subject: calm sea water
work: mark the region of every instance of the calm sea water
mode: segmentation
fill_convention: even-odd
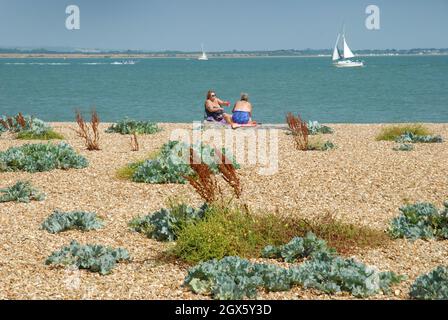
[[[328,58],[268,58],[246,59],[214,59],[203,62],[190,59],[156,59],[140,60],[134,65],[115,65],[113,59],[69,59],[65,60],[41,59],[0,59],[0,114],[13,114],[19,111],[36,116],[47,121],[74,121],[74,109],[88,110],[94,105],[103,121],[115,121],[125,116],[164,122],[184,122],[202,119],[204,97],[207,90],[212,87],[221,98],[234,102],[242,91],[249,93],[254,106],[254,119],[264,122],[276,123],[283,122],[287,111],[301,114],[304,118],[330,123],[420,122],[448,122],[448,56],[429,57],[420,56],[416,57],[364,57],[365,68],[339,69],[333,67]]]

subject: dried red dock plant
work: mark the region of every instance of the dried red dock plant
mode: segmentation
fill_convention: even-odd
[[[241,197],[242,192],[242,188],[239,177],[235,168],[231,160],[226,157],[224,153],[215,148],[215,156],[218,162],[218,168],[223,178],[230,186],[232,188],[235,195],[238,199]]]
[[[26,121],[23,115],[19,112],[17,116],[16,117],[16,122],[23,128],[21,129],[25,129],[26,125]],[[31,122],[30,125],[31,127]]]
[[[190,162],[189,164],[195,173],[195,176],[185,176],[185,177],[193,187],[196,191],[207,203],[211,203],[217,200],[217,196],[220,191],[217,181],[215,176],[211,170],[208,165],[201,161],[201,163],[197,163],[193,160],[198,158],[196,154],[192,147],[190,147]]]
[[[131,150],[134,151],[139,151],[139,145],[136,132],[133,132],[131,136]]]
[[[288,113],[286,117],[286,121],[291,132],[295,140],[296,144],[296,149],[304,151],[308,150],[308,139],[309,133],[307,125],[307,123],[301,119],[300,115],[299,114],[296,118],[292,113]]]
[[[99,143],[100,138],[99,129],[99,125],[100,121],[97,112],[92,108],[91,115],[91,122],[89,126],[83,118],[81,112],[78,110],[76,110],[76,121],[79,129],[75,130],[79,137],[83,139],[86,146],[87,150],[91,151],[95,151],[100,150]]]

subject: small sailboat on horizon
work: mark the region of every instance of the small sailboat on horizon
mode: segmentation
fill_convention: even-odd
[[[333,62],[334,66],[339,67],[363,67],[364,63],[361,61],[353,60],[349,60],[355,57],[354,53],[351,50],[347,43],[345,35],[345,31],[342,34],[338,34],[337,40],[334,49],[332,57]],[[343,50],[342,53],[339,49],[339,44],[341,37],[342,38],[343,45]]]
[[[207,61],[208,59],[207,55],[206,54],[204,49],[204,45],[203,44],[201,45],[202,51],[201,57],[200,55],[198,58],[198,60],[203,61]]]

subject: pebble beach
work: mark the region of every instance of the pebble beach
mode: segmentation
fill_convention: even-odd
[[[130,136],[104,133],[109,124],[101,124],[101,151],[87,151],[82,140],[75,134],[76,123],[50,123],[78,153],[88,158],[89,166],[84,169],[57,170],[39,173],[13,172],[0,172],[0,189],[12,185],[19,180],[29,180],[37,188],[46,193],[46,199],[40,202],[22,203],[0,203],[0,299],[207,299],[208,297],[194,294],[182,287],[189,265],[166,257],[164,253],[172,244],[157,242],[130,230],[127,224],[134,217],[151,213],[165,207],[170,199],[181,199],[193,207],[203,203],[190,185],[169,184],[163,185],[135,183],[117,178],[116,171],[129,163],[143,159],[166,143],[175,129],[191,129],[191,124],[161,123],[163,130],[156,134],[139,136],[140,151],[131,151]],[[398,215],[398,208],[406,203],[431,202],[440,208],[448,198],[448,143],[430,144],[416,144],[414,152],[393,152],[394,142],[376,141],[375,137],[384,124],[332,124],[333,134],[321,136],[322,140],[329,140],[337,146],[335,150],[320,152],[295,150],[293,137],[278,129],[278,172],[273,175],[259,175],[257,165],[243,164],[239,172],[243,188],[242,200],[254,213],[275,212],[284,215],[296,215],[311,219],[328,213],[345,222],[362,225],[385,231],[393,217]],[[439,265],[448,265],[448,241],[409,241],[400,239],[391,241],[381,248],[359,250],[353,257],[378,269],[407,275],[408,279],[395,287],[392,293],[373,296],[369,299],[408,299],[409,286],[420,274],[428,272]],[[126,248],[132,257],[132,262],[118,264],[110,275],[104,276],[90,272],[50,267],[44,264],[46,258],[54,251],[69,244],[72,239],[82,243],[94,243]],[[86,232],[70,231],[53,235],[41,229],[41,224],[54,210],[69,211],[81,210],[98,213],[105,222],[105,227],[97,231]],[[355,299],[348,294],[331,295],[296,287],[290,291],[273,293],[259,292],[259,299]],[[3,134],[0,138],[0,152],[10,147],[39,141],[15,140],[11,134]],[[431,131],[448,139],[448,124],[425,124]]]

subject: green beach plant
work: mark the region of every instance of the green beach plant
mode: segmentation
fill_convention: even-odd
[[[396,151],[412,151],[414,150],[414,146],[412,144],[402,143],[399,145],[394,147],[393,150]]]
[[[182,184],[186,183],[185,176],[192,176],[194,173],[189,164],[190,145],[177,141],[170,141],[161,147],[160,151],[155,159],[146,160],[142,163],[136,166],[128,167],[132,170],[135,170],[132,175],[132,181],[154,184],[177,183]],[[202,144],[191,145],[197,154],[201,155],[202,161],[209,166],[213,173],[219,173],[217,158],[215,154],[215,149],[208,145]],[[230,156],[236,169],[240,168],[234,157]],[[227,150],[223,149],[223,154],[230,154]]]
[[[330,141],[327,141],[323,142],[319,139],[314,141],[309,141],[307,150],[312,151],[326,151],[331,150],[336,148],[336,145]]]
[[[407,132],[396,139],[396,142],[401,143],[441,143],[444,141],[443,140],[442,136],[438,135],[418,135],[408,132]]]
[[[56,169],[62,169],[64,170],[72,168],[79,169],[87,167],[88,164],[87,159],[77,154],[71,146],[64,142],[56,145],[50,143],[46,144],[26,144],[19,147],[12,147],[0,153],[0,172],[24,171],[29,172],[41,172],[50,171]]]
[[[365,297],[384,292],[389,293],[391,285],[398,284],[407,277],[397,275],[392,272],[380,272],[375,268],[366,265],[353,259],[347,259],[327,253],[318,253],[315,257],[305,262],[295,269],[295,277],[294,281],[300,284],[305,288],[313,288],[331,294],[342,292],[348,292],[357,297]]]
[[[18,133],[17,135],[17,139],[22,140],[63,140],[64,136],[52,130],[51,130],[44,132],[40,133],[36,133],[31,131],[23,131]]]
[[[307,239],[304,247],[308,250],[315,247],[320,248],[318,240],[312,241],[311,232],[341,253],[347,254],[360,249],[382,247],[390,241],[390,237],[383,231],[339,221],[328,215],[323,215],[319,218],[311,220],[298,218],[297,216],[286,218],[274,213],[267,213],[257,214],[248,212],[245,208],[229,207],[215,203],[208,208],[203,219],[188,222],[178,233],[176,243],[171,253],[175,256],[189,263],[196,263],[213,259],[220,259],[226,256],[240,256],[246,258],[259,258],[263,252],[266,256],[279,251],[275,250],[296,237]],[[293,241],[284,254],[293,258],[295,254],[302,252],[298,242]],[[266,246],[272,246],[268,249],[263,250]]]
[[[271,264],[253,263],[239,257],[229,256],[219,260],[215,259],[201,263],[189,269],[188,273],[184,281],[184,286],[196,294],[210,294],[214,299],[227,300],[240,300],[246,297],[253,299],[257,297],[257,290],[262,288],[268,291],[289,291],[295,284],[307,288],[314,288],[332,294],[345,291],[357,297],[365,297],[384,292],[389,292],[392,285],[400,282],[405,278],[392,272],[379,272],[375,268],[368,266],[353,259],[345,259],[325,253],[321,254],[299,266],[295,266],[288,269]]]
[[[414,299],[425,300],[448,300],[448,268],[444,266],[439,266],[427,274],[420,275],[411,286],[410,291],[410,297]]]
[[[0,117],[0,133],[8,131],[13,133],[17,133],[17,139],[24,140],[42,140],[65,139],[61,134],[54,132],[52,128],[46,123],[38,118],[34,118],[28,115],[23,116],[20,112],[15,116],[8,117],[4,115]]]
[[[227,210],[222,210],[215,206],[207,211],[204,218],[194,223],[186,224],[178,233],[178,238],[172,251],[175,256],[189,263],[196,263],[213,259],[221,259],[227,256],[239,256],[248,257],[260,251],[260,242],[267,245],[267,242],[262,242],[261,235],[253,232],[255,228],[253,220],[244,213],[238,210],[233,211]]]
[[[97,272],[103,275],[109,274],[118,262],[130,260],[129,254],[126,249],[120,248],[115,249],[111,247],[100,245],[82,245],[75,241],[72,241],[69,246],[63,247],[61,250],[53,252],[45,261],[45,265],[67,266],[71,266],[80,269],[86,269],[92,272]]]
[[[106,131],[106,133],[110,133],[131,134],[135,133],[140,134],[153,134],[161,131],[157,123],[148,121],[139,121],[128,118],[124,118],[126,119],[121,120],[116,123],[111,125]]]
[[[36,189],[32,186],[31,182],[27,181],[19,181],[11,187],[0,189],[0,203],[5,202],[13,202],[11,201],[19,202],[28,203],[33,200],[36,201],[41,201],[45,199],[45,194]]]
[[[134,218],[129,224],[130,228],[135,231],[144,234],[148,237],[160,241],[175,241],[177,238],[178,232],[188,223],[199,220],[204,218],[205,213],[208,208],[207,204],[202,205],[200,208],[196,209],[183,204],[177,204],[168,209],[163,208],[161,210],[146,216]]]
[[[308,121],[307,128],[308,126],[308,131],[310,135],[325,134],[330,134],[334,133],[334,130],[332,128],[321,124],[317,121]]]
[[[383,127],[379,133],[376,137],[376,141],[394,141],[398,138],[407,133],[411,133],[415,135],[420,135],[425,136],[431,134],[428,128],[421,124],[407,124],[405,125],[390,125]]]
[[[102,220],[97,217],[96,213],[75,211],[73,212],[62,212],[55,210],[42,224],[42,228],[50,233],[54,234],[73,229],[84,231],[95,230],[102,228],[104,224]]]
[[[293,238],[290,242],[284,245],[278,246],[274,246],[270,245],[265,247],[262,252],[262,257],[265,258],[278,259],[282,259],[286,262],[291,263],[305,258],[312,257],[320,253],[334,254],[337,252],[333,249],[328,247],[326,241],[318,238],[310,231],[305,237],[297,237]]]
[[[400,208],[400,215],[392,220],[389,230],[389,234],[394,238],[405,238],[413,240],[420,239],[448,239],[448,200],[444,205],[444,209],[440,211],[431,203],[418,203],[404,206]]]

